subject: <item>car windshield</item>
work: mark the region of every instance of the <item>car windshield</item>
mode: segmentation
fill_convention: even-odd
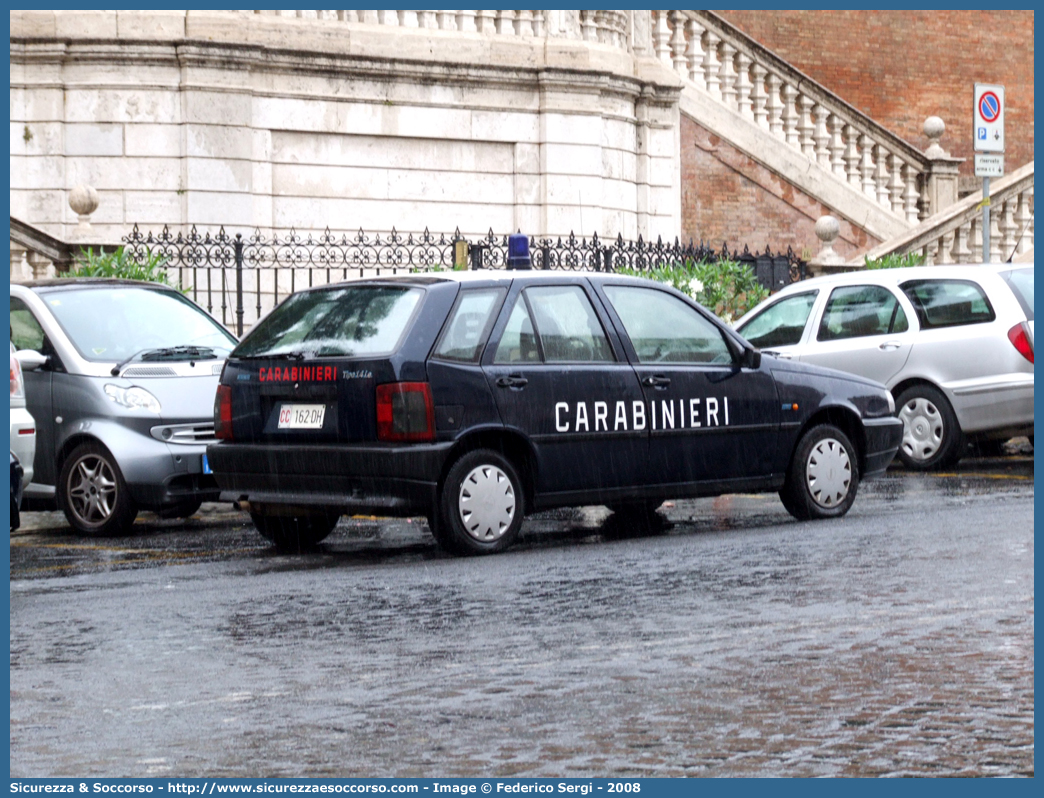
[[[361,285],[306,291],[292,296],[259,323],[234,351],[235,357],[298,356],[322,357],[327,356],[355,357],[387,354],[396,350],[409,325],[423,293],[422,289],[406,286]]]
[[[1002,275],[1012,290],[1027,316],[1027,320],[1034,321],[1034,268],[1027,269],[1016,269],[1009,272],[1004,272]]]
[[[235,346],[236,340],[207,314],[182,295],[174,291],[141,286],[100,287],[48,292],[40,296],[80,354],[87,360],[98,362],[119,362],[144,350],[175,347],[212,348],[216,356],[224,356]]]

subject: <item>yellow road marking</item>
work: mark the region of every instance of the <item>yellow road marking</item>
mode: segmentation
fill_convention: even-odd
[[[1034,476],[1017,475],[987,474],[967,472],[961,473],[948,473],[933,473],[928,475],[936,478],[965,477],[987,479],[1033,480]]]

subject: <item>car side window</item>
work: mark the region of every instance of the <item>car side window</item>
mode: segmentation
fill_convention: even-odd
[[[733,363],[733,358],[720,329],[696,310],[680,299],[664,291],[632,286],[605,286],[605,292],[622,322],[640,363]]]
[[[824,311],[817,336],[817,341],[829,341],[905,332],[908,328],[908,320],[896,296],[886,288],[872,285],[838,286],[831,293]]]
[[[519,294],[505,329],[501,337],[493,362],[497,364],[522,363],[537,363],[542,361],[535,332],[524,295]]]
[[[525,293],[532,311],[545,362],[611,362],[615,359],[609,342],[590,300],[582,288],[575,286],[543,286],[526,288]]]
[[[990,322],[997,317],[982,288],[974,282],[964,280],[942,279],[909,280],[900,286],[914,306],[922,329],[947,327]]]
[[[22,300],[11,296],[10,303],[10,339],[17,350],[31,350],[44,354],[50,354],[44,350],[46,337],[41,326],[35,317]]]
[[[817,295],[819,291],[811,291],[783,299],[768,307],[747,323],[740,326],[739,331],[750,343],[759,348],[794,345],[799,343]]]
[[[445,331],[434,352],[434,356],[441,359],[462,362],[477,362],[480,358],[483,346],[495,317],[493,313],[505,293],[504,289],[462,290]]]

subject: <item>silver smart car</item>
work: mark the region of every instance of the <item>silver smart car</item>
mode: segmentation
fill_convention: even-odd
[[[65,278],[10,285],[10,336],[24,375],[27,406],[37,423],[37,442],[32,482],[26,489],[26,500],[35,504],[56,502],[76,529],[91,535],[118,535],[127,532],[141,508],[172,517],[192,515],[204,500],[217,500],[219,492],[206,460],[206,444],[214,440],[213,405],[222,363],[237,341],[221,325],[178,291],[162,285],[125,280]]]

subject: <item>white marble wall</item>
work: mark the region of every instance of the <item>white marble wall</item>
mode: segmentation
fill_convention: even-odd
[[[66,202],[69,189],[84,182],[97,188],[101,204],[90,220],[101,238],[116,241],[136,222],[144,229],[188,226],[314,230],[385,230],[481,233],[520,230],[536,235],[677,236],[680,229],[678,79],[638,48],[591,41],[384,27],[365,23],[218,12],[11,12],[11,214],[62,238],[78,221]]]

